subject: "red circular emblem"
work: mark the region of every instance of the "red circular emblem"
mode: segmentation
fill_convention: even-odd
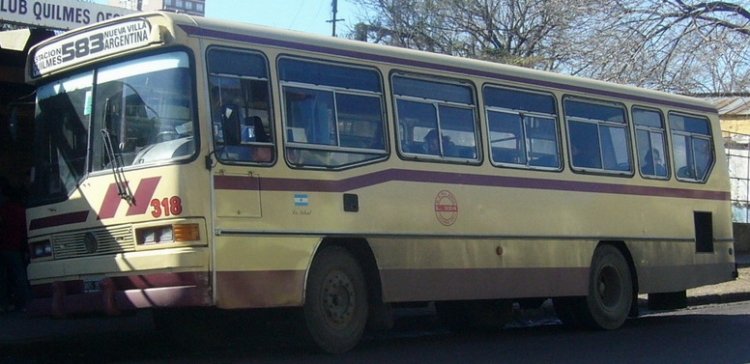
[[[435,196],[434,208],[437,220],[444,226],[449,226],[454,224],[458,217],[458,206],[456,198],[450,191],[442,190]]]

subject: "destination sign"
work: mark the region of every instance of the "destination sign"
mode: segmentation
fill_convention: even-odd
[[[63,39],[36,49],[32,54],[32,77],[36,78],[47,73],[87,61],[97,57],[101,57],[145,46],[151,43],[151,26],[145,19],[137,19],[98,28]]]

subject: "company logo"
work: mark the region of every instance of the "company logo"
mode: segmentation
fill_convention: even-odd
[[[134,196],[133,204],[128,206],[127,216],[146,214],[160,180],[160,177],[151,177],[142,179],[137,186]],[[102,220],[115,217],[116,213],[123,200],[120,196],[117,184],[111,183],[108,188],[99,210],[98,219]]]
[[[459,211],[456,197],[449,191],[445,190],[441,190],[435,197],[434,208],[437,220],[444,226],[452,226],[457,220]]]

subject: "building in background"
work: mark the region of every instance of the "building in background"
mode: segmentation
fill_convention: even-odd
[[[750,251],[750,94],[732,94],[728,95],[698,95],[713,104],[718,110],[727,158],[731,187],[731,198],[734,227],[735,247],[736,251]]]
[[[177,12],[200,16],[205,16],[205,4],[206,0],[109,0],[108,5],[116,6],[138,11],[152,11],[161,10]]]

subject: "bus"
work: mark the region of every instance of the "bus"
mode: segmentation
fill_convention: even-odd
[[[637,314],[637,295],[646,293],[653,305],[684,306],[686,289],[732,280],[735,274],[729,182],[716,108],[698,99],[505,65],[178,14],[156,12],[131,15],[72,30],[36,45],[29,53],[26,77],[36,88],[34,160],[27,220],[31,261],[27,272],[35,295],[32,310],[57,315],[96,311],[112,314],[139,309],[211,308],[225,310],[294,308],[309,338],[325,352],[340,353],[356,347],[366,328],[388,326],[395,307],[429,303],[451,328],[471,327],[489,316],[501,320],[514,305],[551,299],[562,322],[612,330]]]

